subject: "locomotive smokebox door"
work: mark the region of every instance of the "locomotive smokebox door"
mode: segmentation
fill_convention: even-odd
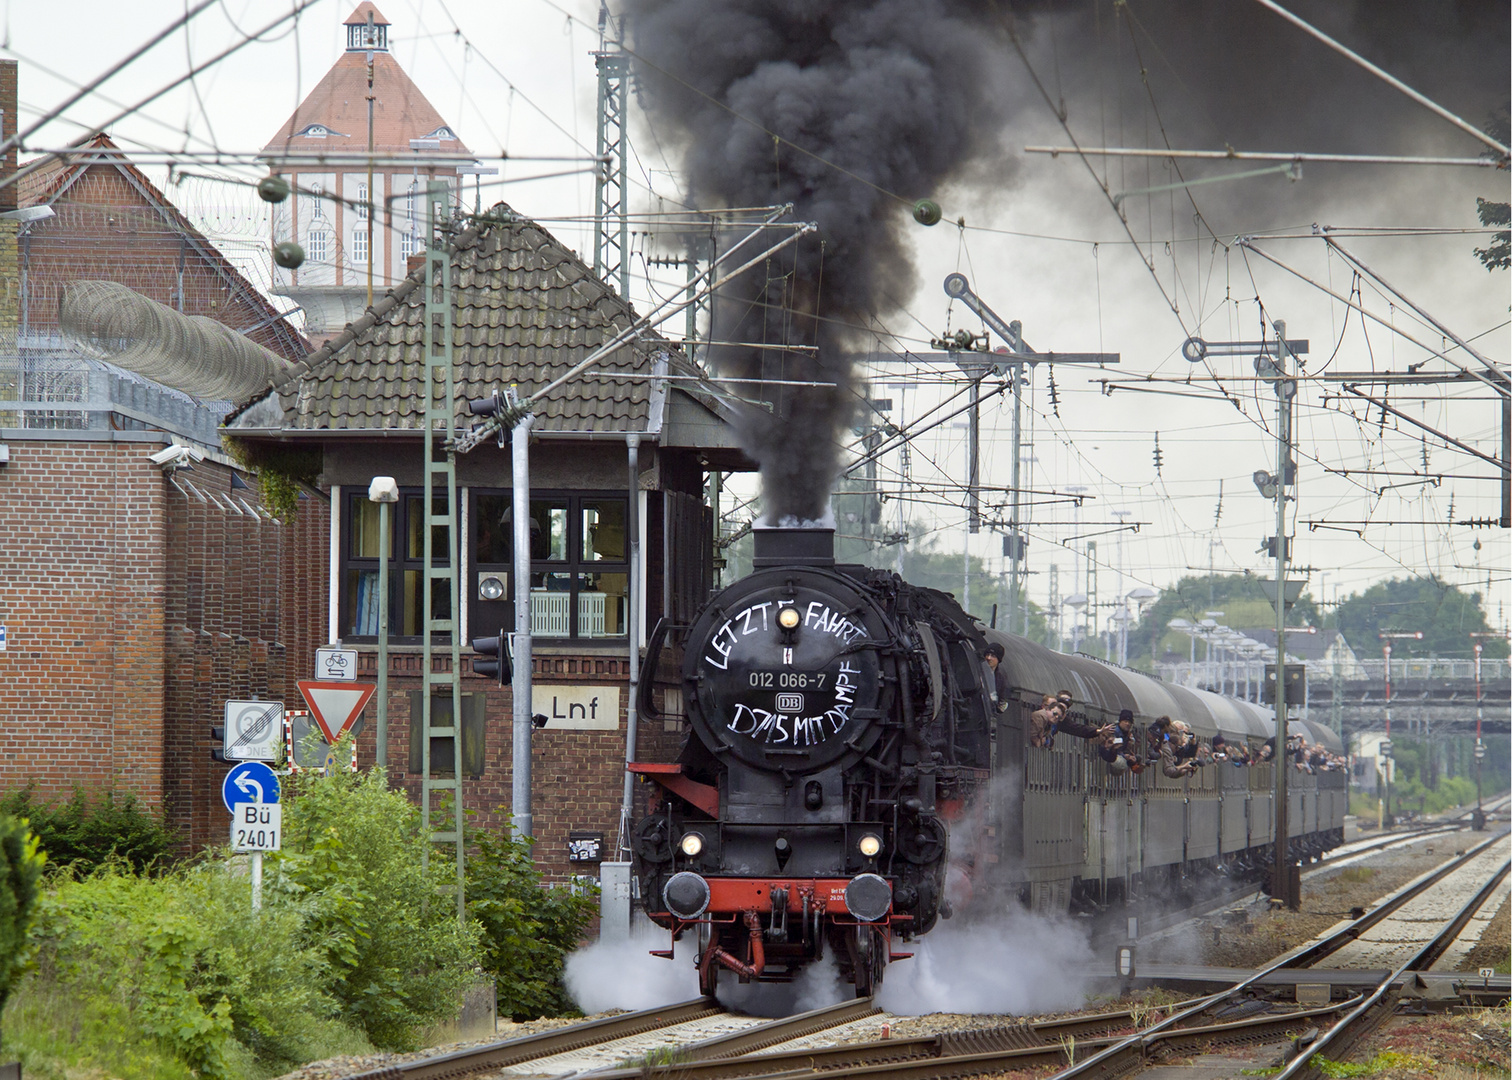
[[[877,643],[889,639],[882,618],[857,590],[820,571],[797,569],[783,579],[764,574],[744,587],[738,583],[693,626],[688,641],[705,643],[686,662],[690,718],[700,738],[727,765],[738,763],[766,772],[807,776],[835,767],[846,768],[858,762],[877,741],[891,689],[883,679]]]

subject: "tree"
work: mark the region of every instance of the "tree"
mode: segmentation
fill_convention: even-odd
[[[1423,639],[1392,642],[1397,655],[1468,657],[1472,655],[1472,632],[1489,632],[1479,593],[1466,593],[1433,577],[1398,578],[1378,583],[1342,602],[1338,614],[1338,627],[1360,656],[1372,655],[1380,644],[1378,635],[1384,631],[1423,632]],[[1503,639],[1485,639],[1484,657],[1500,658],[1508,656],[1508,643]]]
[[[30,957],[30,931],[45,856],[39,851],[36,837],[32,835],[25,820],[0,814],[0,1018],[11,992],[22,977]]]
[[[1491,242],[1486,248],[1476,248],[1475,253],[1489,271],[1500,269],[1507,270],[1512,263],[1512,231],[1505,230],[1493,233]],[[1505,201],[1499,202],[1477,197],[1477,212],[1481,224],[1488,227],[1512,225],[1512,205]],[[1505,144],[1512,133],[1512,124],[1509,120],[1512,110],[1505,106],[1487,119],[1486,130],[1492,137]],[[1483,151],[1482,157],[1495,158],[1495,151]]]
[[[1175,585],[1165,589],[1130,632],[1129,652],[1132,663],[1152,664],[1164,651],[1189,652],[1188,635],[1167,626],[1172,619],[1181,618],[1195,624],[1206,618],[1209,610],[1221,611],[1214,621],[1238,630],[1275,627],[1274,605],[1267,598],[1259,577],[1252,575],[1211,574],[1182,577]],[[1304,593],[1287,613],[1288,626],[1320,625],[1318,609],[1312,597]]]

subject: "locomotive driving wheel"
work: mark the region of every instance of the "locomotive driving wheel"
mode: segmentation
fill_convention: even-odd
[[[850,954],[852,975],[857,998],[864,998],[877,993],[881,987],[888,955],[887,941],[881,931],[873,926],[863,924],[855,926],[853,934],[847,936],[847,950]]]

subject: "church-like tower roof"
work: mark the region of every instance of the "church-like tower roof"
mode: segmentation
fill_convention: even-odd
[[[330,153],[363,154],[367,149],[367,56],[371,53],[373,64],[374,151],[385,156],[406,156],[412,154],[411,139],[434,139],[439,148],[424,152],[428,160],[443,155],[471,159],[471,152],[393,57],[388,48],[388,22],[369,0],[363,0],[346,22],[348,48],[264,148],[264,155],[279,157]],[[371,14],[373,31],[366,29]]]

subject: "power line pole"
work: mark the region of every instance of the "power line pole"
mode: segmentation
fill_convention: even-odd
[[[1276,356],[1271,364],[1277,401],[1275,504],[1275,609],[1277,644],[1276,674],[1276,741],[1275,764],[1276,831],[1271,898],[1280,900],[1293,910],[1299,907],[1300,897],[1294,887],[1289,840],[1287,776],[1287,717],[1290,692],[1285,672],[1286,662],[1285,646],[1286,572],[1289,542],[1286,530],[1285,511],[1288,468],[1291,464],[1291,425],[1292,403],[1297,387],[1296,381],[1286,379],[1287,346],[1284,321],[1275,321]]]
[[[1024,341],[1020,321],[1006,322],[973,291],[965,275],[953,272],[944,279],[944,292],[953,299],[958,299],[981,319],[1007,346],[1009,351],[992,353],[980,360],[956,360],[963,370],[982,369],[972,387],[971,432],[977,431],[976,396],[980,379],[990,371],[1013,379],[1014,408],[1009,501],[1009,608],[1004,625],[1011,629],[1015,623],[1016,606],[1021,598],[1027,612],[1027,573],[1024,565],[1027,543],[1021,488],[1022,462],[1022,388],[1026,381],[1026,367],[1031,370],[1037,364],[1065,363],[1118,364],[1121,357],[1116,353],[1037,353]],[[953,338],[934,343],[936,348],[973,348],[976,339],[969,332],[961,331]],[[978,483],[974,457],[969,479],[968,504],[976,514]]]
[[[598,95],[596,151],[599,159],[595,185],[595,227],[593,265],[595,274],[599,279],[616,285],[622,298],[628,300],[630,271],[628,217],[627,93],[629,84],[629,56],[623,51],[619,30],[605,3],[601,3],[599,16],[600,50],[594,53],[598,75]]]

